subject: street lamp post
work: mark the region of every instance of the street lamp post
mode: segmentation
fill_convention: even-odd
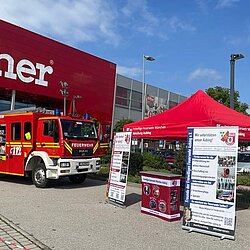
[[[72,114],[75,115],[76,115],[76,99],[80,99],[82,97],[79,95],[75,95],[73,96],[72,105]]]
[[[142,71],[142,119],[144,119],[145,114],[146,98],[146,92],[145,75],[145,60],[150,61],[154,61],[155,59],[154,57],[146,55],[143,54]],[[141,140],[141,155],[143,152],[143,143],[144,145],[143,141],[143,137]]]
[[[230,108],[233,109],[234,109],[234,72],[235,64],[235,60],[238,60],[244,58],[244,55],[240,54],[231,54],[230,57]]]
[[[67,107],[66,101],[67,103],[66,99],[68,95],[68,93],[67,89],[69,85],[67,82],[60,81],[60,86],[61,84],[62,89],[60,89],[60,91],[63,97],[64,103],[63,115],[66,116],[66,105]]]

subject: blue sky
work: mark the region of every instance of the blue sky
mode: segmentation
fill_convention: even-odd
[[[157,58],[154,62],[145,61],[145,82],[184,95],[189,96],[198,90],[216,86],[229,87],[230,77],[230,53],[241,53],[246,57],[235,62],[235,90],[240,91],[240,101],[250,104],[250,88],[249,84],[250,74],[250,17],[249,13],[250,1],[246,0],[107,0],[40,0],[0,0],[0,18],[72,46],[117,64],[117,73],[142,81],[142,67],[143,53]]]

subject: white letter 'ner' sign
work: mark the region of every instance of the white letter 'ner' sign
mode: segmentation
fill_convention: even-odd
[[[47,72],[47,74],[52,74],[54,69],[50,66],[45,66],[44,64],[38,63],[35,65],[30,61],[26,59],[23,59],[18,62],[16,66],[16,73],[14,73],[14,58],[7,54],[0,54],[0,60],[4,59],[5,60],[7,61],[7,71],[4,72],[4,77],[7,78],[15,80],[17,79],[17,75],[22,82],[26,83],[30,83],[34,81],[35,80],[35,84],[47,87],[49,82],[45,80],[45,76]],[[2,70],[0,70],[0,76],[3,76]],[[36,78],[35,77],[38,73],[38,78],[34,79]],[[0,62],[0,67],[1,65],[1,60]]]

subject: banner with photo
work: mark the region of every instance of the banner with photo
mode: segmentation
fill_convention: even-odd
[[[238,127],[209,127],[205,128],[188,128],[187,153],[186,176],[184,202],[183,221],[182,228],[192,231],[196,231],[213,235],[223,238],[234,239],[235,231],[235,217],[236,195],[237,160],[238,142]]]
[[[132,132],[117,132],[114,137],[113,144],[111,159],[110,170],[108,185],[108,199],[119,204],[124,205],[126,196],[126,190],[128,173],[131,144],[131,136]]]
[[[151,117],[158,114],[162,113],[163,111],[167,110],[167,99],[160,98],[156,96],[148,95],[147,94],[146,101],[145,114],[145,118]]]

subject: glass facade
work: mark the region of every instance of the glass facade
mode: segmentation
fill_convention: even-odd
[[[10,110],[11,105],[11,101],[1,100],[0,101],[0,111],[5,111]],[[26,108],[30,107],[34,107],[35,105],[29,103],[25,103],[17,102],[15,104],[15,109]]]
[[[142,95],[143,89],[142,82],[137,81],[133,79],[117,74],[116,85],[117,83],[116,92],[115,107],[114,111],[113,124],[122,119],[130,119],[134,121],[141,120],[142,118]],[[174,107],[180,103],[187,99],[187,97],[147,84],[145,84],[145,112],[144,117],[150,117],[154,115],[158,114],[166,110]]]
[[[134,109],[140,111],[142,110],[142,93],[139,92],[134,90],[129,89],[119,86],[117,86],[116,91],[116,100],[115,104],[118,106],[126,107],[130,109]]]

